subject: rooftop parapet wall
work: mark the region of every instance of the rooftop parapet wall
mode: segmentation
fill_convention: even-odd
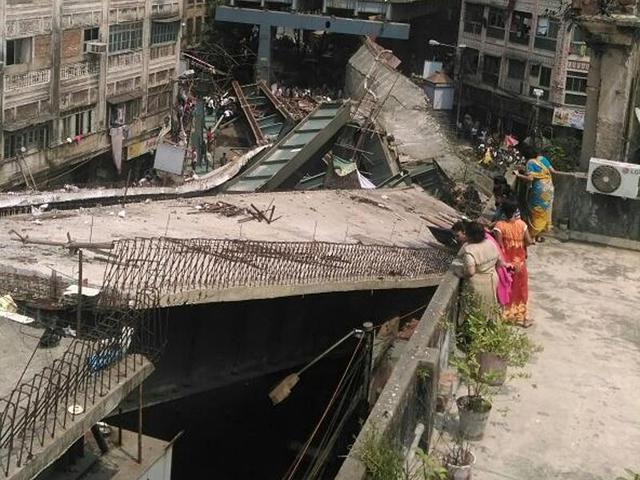
[[[407,447],[411,444],[417,424],[421,423],[426,426],[421,442],[422,446],[428,445],[433,427],[437,386],[441,369],[446,366],[449,350],[449,334],[441,328],[443,321],[455,319],[457,314],[459,280],[449,272],[445,277],[432,298],[403,354],[398,361],[386,385],[357,438],[351,450],[336,477],[337,480],[364,480],[368,476],[364,465],[358,458],[358,450],[372,433],[384,436],[400,446]],[[431,374],[426,377],[418,373],[424,368]]]

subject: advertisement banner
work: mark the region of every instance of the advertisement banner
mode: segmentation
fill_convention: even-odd
[[[585,114],[584,110],[564,107],[556,107],[554,110],[552,124],[554,125],[584,130],[584,118]]]
[[[155,145],[157,141],[156,137],[152,137],[152,138],[139,142],[132,144],[127,147],[127,159],[129,160],[135,158],[151,151],[155,149]]]

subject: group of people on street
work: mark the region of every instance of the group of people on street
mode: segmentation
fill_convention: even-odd
[[[548,158],[543,156],[533,147],[524,144],[519,147],[521,152],[527,159],[526,168],[515,173],[516,178],[528,186],[527,200],[522,212],[526,215],[526,221],[521,218],[521,209],[510,187],[504,178],[495,179],[494,192],[496,211],[491,223],[486,224],[476,221],[457,222],[453,227],[453,232],[460,247],[454,272],[463,279],[463,291],[470,294],[489,316],[498,311],[503,321],[527,328],[533,323],[528,311],[528,288],[527,249],[531,245],[545,241],[542,234],[550,230],[553,198],[552,175],[555,171]]]

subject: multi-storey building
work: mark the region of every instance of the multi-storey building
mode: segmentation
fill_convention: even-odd
[[[184,28],[183,32],[182,43],[183,48],[192,47],[197,45],[202,41],[205,25],[205,19],[207,15],[207,2],[204,0],[184,0],[183,9],[183,24]]]
[[[25,178],[25,171],[37,176],[50,170],[70,167],[86,159],[111,151],[112,145],[111,128],[123,126],[122,156],[124,160],[142,155],[150,149],[171,108],[180,53],[182,0],[2,0],[0,4],[0,124],[0,186],[5,187],[19,183]]]
[[[459,44],[465,46],[463,53],[463,104],[480,106],[486,115],[480,115],[480,120],[496,125],[499,118],[506,130],[525,135],[531,123],[533,108],[536,102],[536,90],[541,95],[539,101],[539,122],[541,126],[572,127],[576,133],[583,128],[584,108],[586,104],[586,88],[589,65],[589,55],[580,29],[562,20],[561,0],[464,0],[459,25]]]

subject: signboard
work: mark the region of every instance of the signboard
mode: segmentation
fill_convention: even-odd
[[[584,110],[564,107],[555,107],[553,115],[552,124],[554,125],[584,130],[584,118],[585,114]]]
[[[184,147],[180,147],[169,144],[160,144],[156,151],[154,163],[154,169],[178,175],[182,175],[186,150]]]
[[[127,146],[127,159],[129,160],[135,158],[151,151],[155,149],[156,144],[157,140],[154,136],[152,138],[139,142]]]
[[[577,71],[588,72],[589,70],[590,63],[588,62],[573,60],[569,60],[567,64],[567,69]]]

